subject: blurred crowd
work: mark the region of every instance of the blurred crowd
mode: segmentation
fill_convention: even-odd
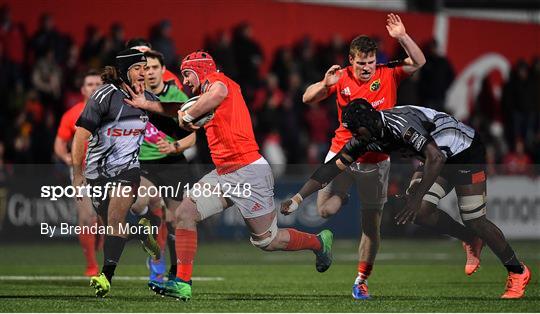
[[[82,99],[79,90],[81,74],[92,68],[97,69],[113,64],[115,55],[123,49],[126,41],[123,26],[118,23],[111,24],[108,33],[103,33],[93,25],[87,25],[84,43],[78,46],[70,34],[57,31],[53,16],[45,14],[41,16],[37,30],[30,35],[23,24],[11,20],[9,9],[5,6],[0,9],[0,96],[4,103],[0,108],[0,163],[54,163],[53,145],[58,123],[63,112]],[[302,95],[308,85],[321,80],[330,64],[348,65],[348,44],[352,38],[342,38],[338,33],[328,42],[314,42],[308,35],[291,46],[282,46],[270,55],[265,55],[249,24],[240,24],[231,29],[208,34],[203,49],[211,53],[221,70],[240,84],[247,103],[251,110],[256,136],[262,152],[273,165],[318,163],[324,159],[337,124],[335,101],[331,98],[313,107],[302,103]],[[490,173],[531,174],[534,163],[540,163],[540,104],[540,58],[528,61],[522,60],[515,64],[508,80],[502,83],[500,76],[490,75],[485,78],[480,93],[472,106],[471,120],[467,121],[480,131],[487,145],[488,157],[492,165],[503,164],[505,167],[491,166]],[[455,76],[451,61],[437,52],[437,42],[431,41],[421,45],[428,62],[418,73],[402,82],[398,94],[398,104],[414,104],[444,111],[445,95]],[[176,50],[170,22],[165,20],[153,26],[149,31],[148,39],[154,49],[164,54],[167,68],[178,75],[178,65],[181,57]],[[405,57],[400,49],[388,55],[383,40],[376,38],[379,43],[378,64]],[[209,154],[204,148],[204,136],[200,136],[198,162],[210,163]]]

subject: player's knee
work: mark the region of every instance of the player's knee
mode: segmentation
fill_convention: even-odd
[[[326,201],[319,206],[317,207],[319,215],[323,218],[328,218],[334,215],[338,212],[340,208],[340,204],[336,204],[335,202]]]
[[[317,208],[319,216],[323,218],[328,218],[332,216],[333,216],[334,213],[332,211],[331,212],[329,207],[325,205],[322,205]]]
[[[140,213],[144,211],[148,204],[148,199],[143,197],[138,197],[131,207],[131,210],[135,213]]]
[[[485,220],[486,210],[486,204],[485,195],[473,195],[469,196],[458,196],[458,205],[460,212],[461,217],[464,224],[473,226],[480,224]]]
[[[149,209],[150,208],[158,208],[162,207],[161,200],[161,198],[159,197],[151,197],[148,202]]]
[[[465,226],[473,230],[478,231],[479,231],[485,228],[484,227],[488,222],[488,221],[485,215],[474,219],[464,220],[462,219]]]
[[[199,214],[198,214],[196,205],[195,204],[190,198],[185,198],[182,202],[180,206],[178,208],[176,212],[176,221],[177,223],[188,222],[197,222]]]
[[[188,201],[196,211],[198,216],[201,221],[216,214],[221,212],[230,205],[227,204],[227,200],[215,194],[212,194],[208,196],[201,195],[197,197],[193,196],[188,197],[183,199],[182,204],[186,201]]]
[[[264,232],[259,234],[251,233],[250,242],[256,247],[262,250],[267,251],[274,251],[274,246],[272,245],[274,241],[278,241],[277,237],[279,230],[277,226],[277,215],[272,222],[269,228]]]
[[[362,209],[362,231],[366,236],[372,237],[379,236],[380,230],[380,226],[382,214],[382,209],[383,211],[384,204],[365,204]]]
[[[88,213],[81,211],[79,211],[78,220],[78,225],[83,226],[91,226],[95,223],[97,219],[95,215],[91,215]]]

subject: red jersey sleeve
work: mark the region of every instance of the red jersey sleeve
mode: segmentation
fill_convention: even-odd
[[[339,80],[337,83],[331,86],[328,90],[328,91],[327,95],[329,96],[336,93],[338,89],[338,85],[340,82]]]
[[[403,66],[398,66],[392,69],[395,82],[399,84],[401,81],[402,80],[409,76],[409,74],[403,70]]]

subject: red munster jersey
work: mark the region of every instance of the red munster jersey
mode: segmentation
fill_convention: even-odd
[[[377,110],[389,109],[395,106],[397,99],[397,89],[400,81],[408,75],[401,66],[393,68],[389,68],[385,65],[377,65],[376,70],[372,78],[366,83],[355,78],[352,65],[343,70],[343,74],[339,81],[329,89],[329,95],[336,93],[337,107],[339,126],[336,130],[331,146],[330,150],[335,153],[339,152],[343,147],[352,137],[351,132],[342,126],[341,120],[342,108],[354,99],[363,98],[367,100]],[[359,162],[368,163],[376,163],[388,158],[388,155],[380,153],[368,152],[358,159]]]
[[[75,124],[82,112],[85,106],[85,103],[81,101],[64,113],[61,119],[59,127],[58,126],[57,137],[58,137],[66,142],[71,142],[75,133],[76,128]]]
[[[225,174],[239,169],[261,158],[253,131],[250,114],[242,95],[240,86],[235,82],[220,72],[216,72],[208,75],[203,85],[203,93],[209,89],[211,85],[217,82],[221,82],[226,86],[228,93],[226,97],[218,107],[216,108],[214,118],[204,125],[211,155],[213,161],[216,166],[218,174]]]

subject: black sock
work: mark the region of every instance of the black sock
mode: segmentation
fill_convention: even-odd
[[[419,222],[418,224],[422,226],[427,227],[440,234],[445,234],[458,239],[465,242],[470,243],[477,236],[475,232],[459,223],[452,218],[445,212],[439,209],[436,213],[433,213],[438,216],[434,224],[432,225],[428,225],[424,223]]]
[[[515,253],[512,248],[508,244],[505,249],[499,254],[497,254],[498,257],[504,265],[508,272],[516,273],[521,274],[525,271],[522,265],[517,258]]]
[[[177,260],[175,242],[175,229],[170,222],[167,222],[166,225],[168,234],[167,237],[167,245],[169,250],[170,260],[170,266],[169,273],[171,277],[176,277],[177,265]]]
[[[115,270],[123,251],[126,241],[126,239],[116,236],[112,236],[106,235],[104,243],[104,261],[102,271],[111,284]]]

